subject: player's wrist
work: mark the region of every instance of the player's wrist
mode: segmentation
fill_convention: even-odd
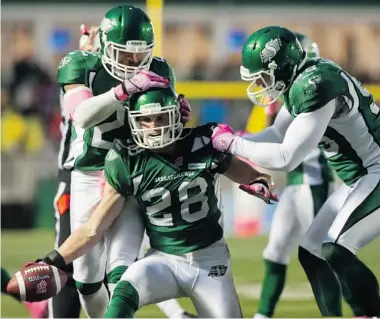
[[[56,250],[51,251],[51,252],[41,259],[36,260],[39,261],[41,261],[47,264],[55,266],[58,268],[63,269],[67,266],[63,256]]]
[[[114,88],[114,94],[117,100],[122,102],[128,99],[129,95],[125,86],[125,83],[123,82],[115,87]]]

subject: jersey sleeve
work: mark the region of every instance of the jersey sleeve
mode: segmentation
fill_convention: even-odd
[[[346,86],[342,77],[336,70],[320,70],[316,69],[315,71],[305,73],[300,75],[300,78],[295,81],[290,90],[289,95],[289,104],[288,109],[290,106],[292,115],[296,116],[302,113],[308,113],[319,109],[335,98],[337,98],[345,94]]]
[[[128,178],[130,175],[128,164],[128,158],[123,154],[123,150],[117,145],[115,144],[110,150],[107,154],[105,161],[104,175],[107,182],[110,185],[123,196],[126,197],[133,194],[132,186]]]
[[[74,51],[65,56],[61,61],[58,67],[57,78],[57,82],[63,85],[66,84],[87,84],[87,69],[86,64],[84,60],[84,57],[80,51]]]

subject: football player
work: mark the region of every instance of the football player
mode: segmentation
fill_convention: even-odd
[[[58,187],[56,195],[54,199],[55,217],[56,223],[55,228],[56,232],[55,247],[59,247],[67,238],[70,234],[70,196],[71,170],[63,167],[69,153],[70,147],[72,121],[65,115],[63,104],[63,91],[61,91],[61,108],[62,112],[61,131],[62,136],[58,156]],[[72,278],[73,272],[73,265],[69,264],[66,270],[69,276],[70,283],[56,296],[48,300],[49,304],[49,318],[80,318],[80,303],[78,293]],[[100,47],[98,32],[98,27],[92,26],[89,30],[83,25],[81,25],[81,37],[79,43],[79,50],[84,51],[96,52]]]
[[[357,251],[378,236],[380,232],[380,126],[379,107],[374,103],[372,95],[353,77],[332,61],[320,58],[308,59],[295,34],[288,29],[276,26],[270,26],[259,30],[251,35],[243,45],[241,75],[243,79],[252,82],[247,90],[249,98],[256,104],[266,106],[281,98],[284,104],[273,125],[255,136],[254,141],[249,141],[235,135],[229,126],[221,125],[213,134],[213,144],[216,149],[246,158],[260,166],[273,170],[292,171],[319,145],[322,149],[329,163],[343,183],[325,202],[302,239],[299,249],[299,259],[307,275],[321,313],[325,316],[342,316],[341,303],[341,288],[335,273],[347,287],[354,300],[367,316],[380,316],[379,286],[376,277],[368,267],[356,257]],[[265,102],[265,98],[270,98],[270,102]]]
[[[59,185],[57,195],[55,200],[56,214],[56,228],[57,232],[56,247],[62,244],[70,234],[70,212],[69,208],[70,190],[70,183],[71,171],[63,168],[66,159],[69,152],[71,135],[71,128],[72,122],[63,112],[61,129],[62,133],[62,140],[59,155]],[[80,303],[78,297],[78,293],[73,284],[69,284],[57,295],[49,300],[49,317],[54,318],[78,318],[80,313]],[[79,50],[84,51],[97,52],[100,48],[99,27],[93,26],[88,29],[83,25],[81,25],[81,31],[82,35],[80,39]],[[175,299],[162,302],[156,305],[170,318],[173,317],[195,317],[183,309]],[[71,281],[72,273],[72,264],[69,264],[67,270]]]
[[[154,44],[153,26],[148,16],[139,8],[127,4],[113,8],[107,12],[99,28],[100,52],[82,51],[73,51],[63,58],[58,68],[57,80],[62,89],[64,110],[67,117],[72,121],[70,149],[64,164],[65,169],[71,170],[71,183],[70,214],[71,230],[75,230],[87,220],[101,199],[101,179],[105,156],[112,145],[114,138],[125,138],[129,136],[129,128],[124,105],[132,94],[154,87],[166,87],[170,84],[175,86],[175,78],[171,66],[163,59],[152,55]],[[119,219],[92,250],[74,262],[74,278],[82,305],[88,317],[103,317],[109,300],[107,290],[103,283],[104,274],[106,271],[110,293],[127,267],[136,260],[141,244],[144,229],[135,207],[124,207],[129,214],[120,214]],[[186,100],[181,99],[180,103],[184,112],[183,121],[189,116],[189,106]],[[132,199],[128,205],[134,205]]]
[[[218,177],[221,173],[236,182],[244,184],[243,188],[250,193],[268,202],[277,198],[273,193],[273,184],[270,176],[258,172],[245,162],[229,155],[224,155],[214,150],[210,140],[215,124],[209,124],[192,129],[183,129],[176,95],[172,89],[151,89],[144,93],[132,95],[129,105],[129,118],[132,136],[135,143],[117,142],[106,156],[105,177],[106,181],[104,195],[98,207],[86,223],[74,231],[71,236],[61,247],[47,255],[43,261],[61,268],[93,247],[118,217],[123,206],[132,198],[137,198],[140,209],[151,247],[145,257],[132,264],[123,275],[115,290],[105,316],[118,318],[125,317],[133,317],[135,312],[142,306],[168,299],[186,296],[190,297],[200,317],[241,317],[241,312],[233,281],[229,253],[223,235],[223,229],[219,222],[221,215],[218,198],[220,194]]]
[[[292,250],[298,245],[301,237],[309,227],[313,219],[327,198],[333,188],[333,173],[322,153],[319,148],[315,148],[305,159],[301,164],[292,171],[287,174],[287,184],[281,196],[281,199],[275,210],[271,226],[268,243],[263,253],[265,270],[258,310],[253,318],[265,318],[272,317],[274,313],[276,305],[284,288],[287,268]],[[296,35],[306,53],[308,58],[313,58],[319,56],[319,51],[316,43],[306,36],[302,34],[296,33]],[[265,107],[267,126],[272,125],[278,112],[281,107],[281,102],[277,100],[266,108]],[[246,134],[242,137],[249,139],[250,135]]]

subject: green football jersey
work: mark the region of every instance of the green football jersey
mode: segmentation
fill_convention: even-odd
[[[221,239],[223,235],[223,229],[219,222],[221,215],[218,198],[218,174],[223,173],[228,169],[231,157],[214,150],[211,141],[212,129],[216,126],[214,122],[192,129],[184,129],[181,139],[176,142],[173,154],[159,154],[148,149],[138,148],[131,149],[124,143],[117,141],[107,155],[105,162],[105,177],[108,183],[125,197],[135,195],[142,211],[145,226],[152,248],[171,254],[183,254],[204,248]]]
[[[359,178],[371,171],[380,171],[380,125],[379,108],[374,102],[371,94],[354,78],[330,60],[318,58],[308,60],[288,91],[283,97],[284,103],[293,118],[300,114],[314,111],[322,107],[332,100],[337,99],[337,108],[329,124],[319,145],[328,161],[329,165],[335,170],[340,179],[349,185],[353,183]]]
[[[292,171],[287,174],[287,185],[297,185],[301,184],[316,185],[328,184],[334,180],[333,172],[323,154],[319,148],[317,148],[310,152],[301,164]]]
[[[97,125],[87,129],[78,128],[73,122],[71,144],[69,154],[64,167],[69,169],[73,168],[77,170],[88,171],[102,170],[104,166],[104,159],[108,151],[112,146],[114,139],[125,139],[129,138],[130,134],[127,112],[124,110],[119,110]],[[104,68],[101,61],[101,57],[99,53],[83,51],[73,51],[63,58],[58,68],[57,81],[62,87],[67,84],[84,84],[92,90],[95,97],[108,91],[113,87],[117,86],[120,82],[111,76]],[[165,60],[159,57],[154,57],[150,66],[150,70],[162,76],[170,79],[172,87],[175,88],[175,78],[173,69]]]

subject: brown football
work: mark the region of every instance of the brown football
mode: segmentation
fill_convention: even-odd
[[[40,263],[33,263],[33,264],[25,266],[12,277],[7,286],[7,290],[9,294],[19,297],[23,301],[27,301],[34,302],[49,299],[49,298],[58,294],[65,285],[67,281],[67,275],[63,270],[51,265]]]

